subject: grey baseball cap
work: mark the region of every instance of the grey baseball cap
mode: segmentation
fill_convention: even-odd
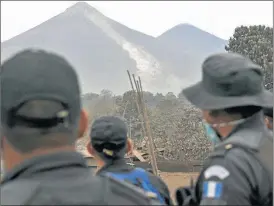
[[[201,109],[207,110],[220,109],[243,106],[248,106],[271,107],[273,104],[273,94],[265,89],[263,85],[263,70],[249,59],[238,54],[232,53],[221,53],[209,56],[204,62],[202,66],[202,80],[194,85],[187,88],[182,91],[185,96],[192,104]]]
[[[41,50],[26,49],[16,54],[4,62],[1,66],[1,73],[0,77],[1,85],[1,118],[2,124],[9,125],[12,121],[12,120],[17,118],[21,121],[31,122],[38,125],[40,120],[51,119],[67,118],[69,122],[74,123],[79,115],[81,107],[79,82],[77,75],[73,67],[61,56]],[[41,111],[39,113],[31,111],[25,104],[34,100],[44,100],[51,102]],[[50,107],[57,108],[55,109],[50,108]]]

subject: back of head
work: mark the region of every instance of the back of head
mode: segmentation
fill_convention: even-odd
[[[111,160],[124,158],[125,153],[126,155],[127,137],[127,127],[123,120],[118,117],[112,116],[104,116],[95,120],[92,126],[90,134],[91,142],[92,147],[96,150],[96,152],[102,159],[106,161]]]
[[[39,50],[33,50],[29,49],[18,53],[4,62],[1,66],[1,124],[2,132],[1,137],[5,136],[8,142],[18,151],[22,153],[27,153],[36,149],[56,147],[64,145],[71,145],[75,142],[81,107],[80,96],[80,92],[78,80],[76,73],[71,65],[63,58],[58,55]]]

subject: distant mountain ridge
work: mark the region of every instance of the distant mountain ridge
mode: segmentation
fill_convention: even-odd
[[[216,47],[223,51],[225,44],[226,46],[227,41],[207,32],[200,29],[192,25],[188,24],[180,24],[165,32],[158,37],[157,38],[170,44],[176,44],[178,47],[178,43],[183,46],[185,50],[190,51],[194,51],[201,50],[201,52],[207,53],[216,52]],[[196,40],[196,42],[192,41]]]
[[[40,48],[56,52],[66,57],[76,69],[82,84],[82,90],[84,93],[91,92],[99,92],[103,89],[108,89],[118,94],[130,89],[126,73],[127,69],[134,73],[141,76],[144,85],[144,89],[153,92],[161,92],[165,93],[169,91],[177,93],[184,87],[196,81],[200,76],[200,65],[205,56],[215,52],[224,51],[224,46],[226,41],[188,24],[181,24],[167,31],[156,38],[131,29],[111,19],[106,17],[88,4],[83,2],[78,2],[60,14],[37,26],[13,38],[1,43],[1,56],[2,61],[22,49],[31,47]]]

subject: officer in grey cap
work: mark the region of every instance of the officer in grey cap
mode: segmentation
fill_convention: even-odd
[[[240,55],[233,53],[222,53],[213,55],[207,58],[202,65],[202,81],[190,87],[183,90],[183,93],[189,101],[201,110],[207,135],[210,140],[216,144],[214,150],[204,165],[204,167],[197,181],[193,198],[196,205],[272,205],[273,199],[273,137],[264,125],[262,108],[273,106],[273,95],[263,87],[263,78],[262,69],[250,60]]]
[[[78,137],[82,137],[87,125],[87,119],[81,107],[80,87],[76,73],[72,66],[63,58],[58,55],[39,50],[29,50],[20,52],[1,64],[1,137],[1,158],[3,162],[4,176],[1,183],[1,205],[140,205],[161,204],[157,201],[153,200],[145,194],[128,185],[110,178],[94,177],[87,166],[84,157],[75,151],[75,143]]]

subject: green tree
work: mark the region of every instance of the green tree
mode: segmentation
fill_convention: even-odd
[[[262,25],[255,25],[253,26],[241,26],[236,28],[233,35],[229,40],[228,45],[225,47],[226,51],[239,53],[250,58],[253,61],[262,67],[264,71],[264,84],[267,89],[273,89],[273,28]]]

